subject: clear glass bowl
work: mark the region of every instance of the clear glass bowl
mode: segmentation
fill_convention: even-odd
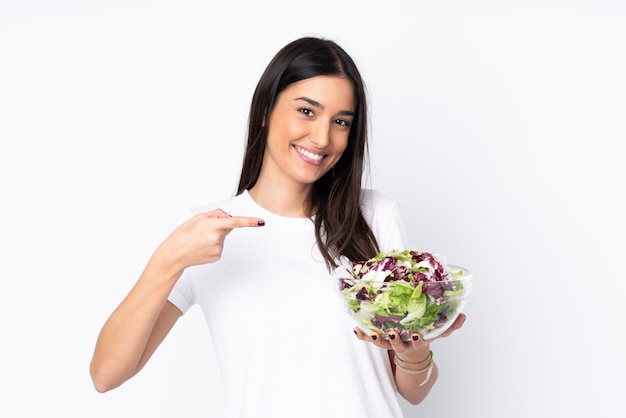
[[[357,326],[370,335],[375,333],[387,339],[389,331],[396,331],[403,341],[410,341],[412,333],[419,333],[424,340],[436,338],[449,329],[463,309],[472,289],[472,272],[462,267],[447,264],[446,269],[450,273],[444,281],[433,281],[408,282],[404,280],[379,282],[351,277],[339,278],[339,290],[347,308]]]

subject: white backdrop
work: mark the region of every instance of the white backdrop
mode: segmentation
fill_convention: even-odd
[[[304,35],[322,35],[339,42],[358,62],[370,91],[372,114],[372,186],[399,199],[414,246],[437,252],[475,272],[474,292],[467,307],[468,320],[461,331],[432,345],[441,371],[439,382],[423,405],[404,408],[408,417],[452,417],[493,418],[625,416],[626,374],[623,297],[626,290],[623,262],[625,250],[624,153],[626,102],[626,6],[618,0],[467,1],[368,0],[296,2],[272,0],[247,4],[185,0],[33,1],[1,0],[0,13],[0,249],[2,282],[0,366],[0,417],[207,417],[220,408],[220,393],[205,324],[195,308],[180,322],[140,375],[114,391],[99,395],[91,386],[87,367],[100,326],[134,282],[173,221],[186,209],[233,193],[240,167],[248,105],[257,79],[273,54],[287,42]]]

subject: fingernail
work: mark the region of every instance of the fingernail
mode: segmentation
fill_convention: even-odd
[[[264,226],[265,224],[265,222],[261,220],[257,222],[257,225],[260,226]]]
[[[417,341],[419,340],[419,336],[417,335],[413,335],[412,337],[413,341]]]
[[[375,335],[371,335],[371,339],[375,341],[377,338],[377,336]]]

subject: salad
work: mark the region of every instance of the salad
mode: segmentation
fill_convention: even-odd
[[[458,315],[470,290],[471,275],[466,269],[447,265],[441,257],[433,253],[410,250],[392,250],[365,261],[352,261],[342,258],[343,265],[334,271],[339,280],[340,291],[345,303],[358,325],[371,332],[375,332],[385,337],[390,330],[398,332],[403,340],[408,340],[413,332],[419,332],[423,338],[433,338],[444,332]]]

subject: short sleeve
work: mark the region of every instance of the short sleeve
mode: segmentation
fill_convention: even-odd
[[[168,297],[168,301],[169,301],[180,310],[184,315],[195,303],[193,296],[192,287],[191,272],[187,268],[183,273]]]
[[[407,235],[400,207],[396,201],[385,195],[375,190],[367,189],[363,191],[362,204],[363,214],[370,226],[378,242],[380,250],[386,252],[393,249],[402,250],[407,249]]]

